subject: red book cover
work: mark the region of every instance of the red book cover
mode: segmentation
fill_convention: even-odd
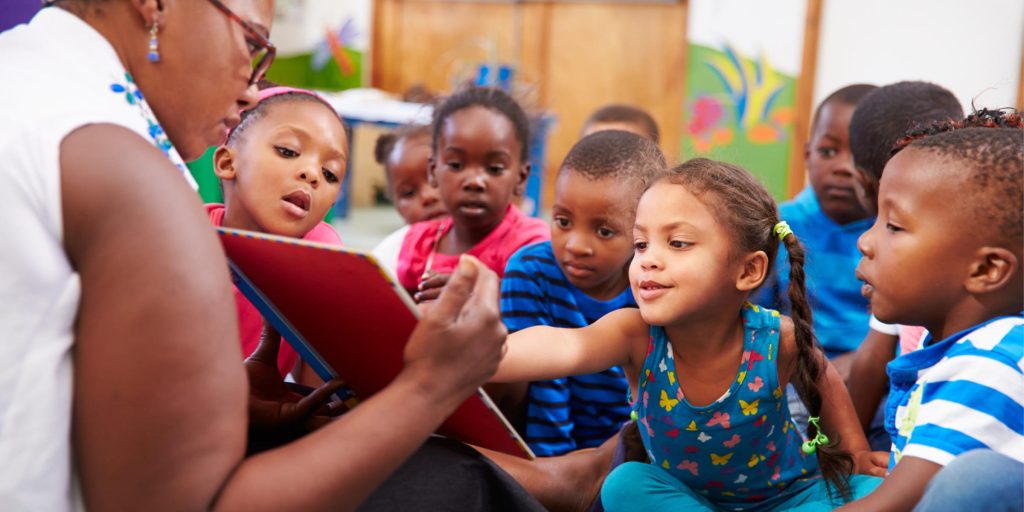
[[[418,313],[411,298],[370,255],[342,248],[248,231],[218,228],[218,233],[229,261],[234,283],[324,381],[340,376],[359,400],[364,400],[385,387],[396,377],[402,368],[404,346],[418,322]],[[481,388],[466,400],[439,428],[438,433],[474,445],[530,459],[535,456]]]

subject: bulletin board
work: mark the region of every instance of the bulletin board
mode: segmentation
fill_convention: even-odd
[[[777,199],[784,200],[800,190],[805,182],[801,147],[806,139],[814,72],[813,65],[820,0],[780,0],[773,2],[750,0],[691,0],[688,4],[686,90],[684,97],[681,153],[686,158],[700,156],[727,161],[744,167],[760,178]]]
[[[273,28],[273,40],[278,51],[275,61],[267,76],[269,80],[286,85],[323,90],[340,90],[361,87],[369,81],[369,53],[372,28],[372,0],[277,0]]]

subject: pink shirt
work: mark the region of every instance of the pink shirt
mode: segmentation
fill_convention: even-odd
[[[514,205],[510,205],[503,221],[479,243],[467,252],[496,272],[499,277],[503,276],[506,265],[511,256],[521,247],[550,239],[550,229],[548,223],[540,219],[527,216]],[[437,239],[452,229],[452,218],[446,217],[441,219],[424,221],[412,225],[404,238],[399,256],[397,272],[400,283],[410,294],[414,294],[426,267],[428,258],[434,250]],[[454,271],[460,255],[452,255],[435,253],[430,268],[437,273],[450,273]]]
[[[263,326],[263,319],[256,307],[251,304],[235,286],[234,291],[238,314],[239,331],[243,356],[248,357],[258,346]],[[308,241],[340,246],[342,242],[336,231],[328,223],[321,222],[301,239]],[[278,357],[278,368],[282,375],[289,374],[299,359],[298,354],[286,343],[282,343],[280,349]],[[212,226],[221,226],[225,211],[224,204],[206,204],[207,211]]]

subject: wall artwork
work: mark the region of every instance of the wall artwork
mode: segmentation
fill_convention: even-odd
[[[275,15],[272,40],[278,49],[278,55],[267,76],[269,80],[286,85],[324,90],[339,90],[362,87],[368,80],[368,53],[372,28],[371,20],[372,0],[278,0]]]
[[[682,160],[702,156],[741,165],[760,178],[778,200],[786,199],[796,111],[796,84],[800,73],[805,22],[806,0],[781,0],[773,2],[761,2],[754,0],[692,0],[689,4],[687,35],[688,49],[681,152]]]

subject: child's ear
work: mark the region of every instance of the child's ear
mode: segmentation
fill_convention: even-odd
[[[1002,247],[985,246],[979,249],[971,264],[969,274],[965,282],[965,288],[969,293],[977,295],[995,292],[1005,287],[1018,272],[1020,263],[1016,255],[1011,251]],[[1017,289],[1014,293],[1020,292]]]
[[[744,257],[743,264],[736,281],[736,288],[740,291],[751,291],[760,286],[767,276],[768,268],[768,259],[765,251],[757,251]]]
[[[233,180],[236,176],[236,171],[234,161],[234,152],[228,147],[223,145],[217,148],[213,156],[213,166],[215,175],[222,180]]]
[[[805,165],[809,162],[810,158],[810,144],[811,143],[807,142],[804,145],[803,150],[803,154]]]
[[[525,194],[525,188],[527,180],[530,174],[532,168],[532,164],[528,163],[522,165],[518,177],[518,181],[514,190],[515,195],[521,197]]]
[[[436,179],[435,173],[436,169],[436,160],[433,155],[428,158],[428,171],[427,169],[428,177],[428,182],[433,188],[438,188],[438,183]]]

